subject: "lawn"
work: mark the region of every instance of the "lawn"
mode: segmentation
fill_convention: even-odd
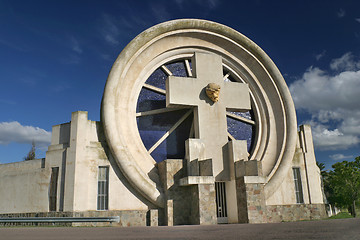
[[[353,218],[353,216],[352,216],[347,212],[341,212],[336,215],[329,217],[329,219],[340,219],[349,218]]]

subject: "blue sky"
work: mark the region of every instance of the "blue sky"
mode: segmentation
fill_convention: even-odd
[[[28,1],[0,0],[0,163],[8,163],[22,160],[30,149],[32,140],[36,141],[38,157],[45,157],[45,153],[50,140],[51,126],[70,121],[71,112],[81,110],[89,112],[89,119],[96,121],[100,119],[100,103],[107,76],[115,59],[128,42],[144,30],[160,22],[181,18],[197,18],[215,21],[231,27],[248,37],[260,46],[272,59],[281,71],[293,95],[298,115],[298,124],[307,123],[312,124],[317,160],[326,164],[328,168],[337,161],[352,160],[360,154],[360,1],[260,1],[181,0],[123,1]]]

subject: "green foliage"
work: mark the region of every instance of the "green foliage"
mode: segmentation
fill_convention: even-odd
[[[325,164],[318,162],[316,162],[316,163],[320,170],[322,183],[321,182],[322,188],[323,190],[326,198],[330,204],[336,204],[330,200],[332,200],[331,198],[332,194],[332,190],[329,183],[329,172],[325,170]]]
[[[316,163],[319,168],[322,173],[325,168],[325,164],[324,163],[316,162]]]
[[[24,161],[33,160],[36,158],[35,152],[36,152],[35,142],[33,141],[32,140],[32,145],[31,149],[27,155],[24,159]]]
[[[324,185],[327,185],[326,189],[328,193],[328,198],[329,202],[334,204],[339,207],[348,208],[350,213],[355,217],[356,213],[355,209],[356,207],[356,203],[360,198],[360,157],[356,157],[354,161],[350,162],[346,161],[336,163],[332,166],[333,170],[326,174],[325,175]]]

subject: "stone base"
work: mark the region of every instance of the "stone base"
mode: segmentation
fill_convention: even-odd
[[[161,225],[171,226],[173,225],[196,224],[204,225],[217,224],[214,177],[212,176],[189,176],[185,177],[185,173],[182,160],[170,159],[158,163],[159,174],[163,185],[166,198],[166,204],[164,208],[160,210],[159,215],[161,221]]]
[[[0,226],[119,226],[123,227],[136,226],[146,226],[151,224],[147,222],[147,210],[120,210],[118,211],[114,210],[112,211],[97,211],[75,212],[48,212],[26,213],[0,214],[0,218],[4,218],[37,217],[102,217],[119,216],[120,218],[119,223],[115,222],[108,222],[90,223],[92,222],[84,223],[0,223]]]
[[[266,223],[267,221],[265,201],[264,190],[264,184],[260,181],[258,181],[259,177],[243,177],[236,180],[236,187],[238,207],[238,219],[239,223]],[[250,181],[254,179],[256,181]]]
[[[166,204],[164,208],[159,210],[160,225],[168,226],[189,224],[190,206],[190,195],[188,187],[182,187],[179,185],[180,181],[185,175],[183,167],[183,159],[169,159],[161,162],[157,164],[161,181],[163,185],[164,193],[166,197]]]
[[[295,221],[321,219],[327,218],[327,212],[326,214],[325,204],[295,204],[293,205],[270,205],[266,206],[268,222],[274,222]]]
[[[158,209],[150,209],[147,213],[147,217],[146,221],[148,226],[159,226],[159,213]]]
[[[191,207],[190,224],[202,225],[206,225],[217,224],[216,210],[215,189],[215,184],[213,183],[211,184],[198,184],[186,187],[190,188],[191,196]]]

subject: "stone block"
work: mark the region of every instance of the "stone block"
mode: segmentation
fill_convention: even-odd
[[[174,224],[174,211],[173,207],[174,207],[173,199],[168,199],[166,202],[165,210],[166,212],[165,219],[166,223],[165,221],[166,226],[173,226]]]
[[[201,184],[214,184],[215,180],[216,179],[212,176],[190,176],[180,179],[180,183],[179,181],[180,186],[198,185]]]
[[[236,170],[237,171],[241,171],[237,173],[238,176],[244,176],[245,174],[245,167],[243,167],[244,163],[244,162],[248,160],[247,143],[245,140],[233,140],[228,142],[227,146],[229,155],[229,165],[230,179],[235,179],[236,174]],[[241,164],[240,165],[237,169],[235,168],[234,170],[234,164],[237,165]],[[239,161],[243,163],[238,163]]]
[[[264,186],[264,178],[255,176],[245,176],[247,177],[238,178],[236,181],[236,187],[238,206],[238,218],[240,223],[262,223],[267,222],[266,207],[265,203]]]
[[[211,184],[202,184],[194,185],[190,186],[191,198],[191,207],[190,224],[203,225],[209,225],[217,223],[216,211],[216,207],[215,184],[213,183]]]
[[[236,162],[235,162],[234,166],[235,170],[235,176],[236,178],[240,178],[246,176],[262,176],[262,167],[261,162],[260,162],[256,160],[251,160],[247,161],[241,160]]]
[[[198,160],[204,160],[205,158],[205,146],[204,142],[200,139],[195,139],[189,138],[189,139],[185,141],[185,156],[187,168],[187,175],[192,176],[198,176],[199,174],[199,166],[197,162],[192,162]]]
[[[164,194],[166,198],[166,203],[164,208],[159,210],[159,214],[160,224],[169,226],[174,225],[187,224],[189,221],[190,210],[189,206],[190,198],[188,191],[188,189],[180,186],[180,179],[185,176],[185,170],[183,167],[183,159],[168,159],[158,164],[158,168],[161,181],[164,188]]]
[[[171,188],[175,185],[176,185],[178,180],[184,176],[183,165],[183,160],[181,159],[168,159],[156,164],[157,165],[160,177],[165,193]]]
[[[213,176],[213,172],[212,159],[207,159],[199,161],[198,160],[199,168],[199,175],[202,176]]]
[[[185,162],[187,163],[187,172],[189,176],[199,176],[200,174],[199,164],[199,160],[197,159],[193,159],[195,160]]]
[[[272,222],[293,221],[307,220],[320,219],[327,218],[327,216],[324,204],[296,204],[292,205],[270,205],[266,206],[266,211],[268,222]]]
[[[237,179],[242,177],[246,175],[246,173],[245,169],[246,169],[245,165],[245,161],[241,160],[242,161],[238,161],[234,163],[234,168],[235,178]]]
[[[231,162],[236,162],[242,160],[246,161],[247,159],[248,161],[247,143],[247,141],[245,140],[233,140],[228,142],[228,150],[230,154],[229,156]]]
[[[150,226],[158,226],[159,224],[159,213],[158,209],[150,209],[147,214],[147,225]]]

